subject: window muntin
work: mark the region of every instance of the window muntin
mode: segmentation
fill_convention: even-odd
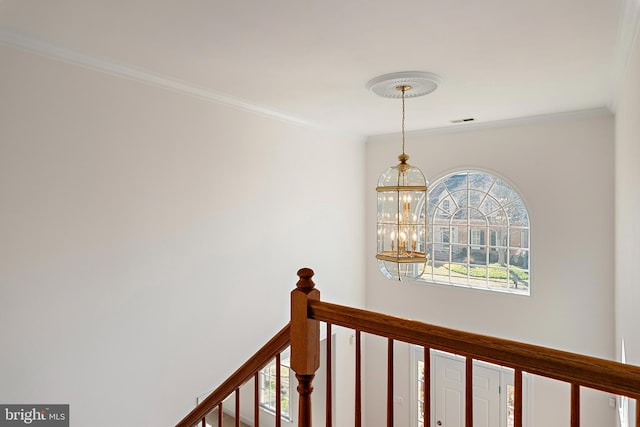
[[[466,170],[453,173],[442,178],[434,183],[428,192],[428,231],[427,240],[429,261],[422,278],[431,282],[466,286],[525,294],[529,294],[530,275],[529,260],[530,249],[529,218],[526,207],[517,192],[503,179],[481,171]]]
[[[260,381],[260,393],[259,397],[260,403],[260,407],[271,413],[275,414],[276,410],[276,401],[277,397],[276,388],[276,381],[277,375],[276,362],[275,360],[261,370],[259,375]],[[291,422],[290,393],[290,361],[289,350],[281,354],[280,367],[280,384],[281,418]]]

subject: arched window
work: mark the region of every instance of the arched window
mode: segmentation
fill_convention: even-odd
[[[428,193],[428,265],[422,278],[431,282],[529,294],[531,277],[529,264],[530,252],[530,233],[528,212],[518,192],[502,179],[486,172],[471,170],[453,172],[433,183]]]

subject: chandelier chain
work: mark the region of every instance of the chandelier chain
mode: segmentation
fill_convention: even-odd
[[[407,89],[407,86],[402,86],[400,90],[401,90],[402,94],[402,151],[403,157],[405,154],[405,93]]]

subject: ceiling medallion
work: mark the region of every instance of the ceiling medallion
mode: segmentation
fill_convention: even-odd
[[[396,89],[399,86],[409,85],[411,89],[406,91],[405,96],[407,98],[417,97],[429,94],[437,89],[442,80],[435,74],[427,72],[412,71],[406,72],[399,72],[382,75],[370,80],[367,84],[367,88],[377,95],[382,97],[391,98],[402,98],[402,93]]]

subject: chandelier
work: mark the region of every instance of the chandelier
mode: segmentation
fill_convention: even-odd
[[[389,168],[379,176],[377,187],[377,258],[380,270],[388,279],[405,280],[414,280],[423,274],[427,263],[427,182],[421,170],[407,163],[409,157],[405,152],[405,98],[420,96],[433,92],[439,84],[439,78],[431,73],[417,72],[404,72],[383,75],[368,82],[367,87],[376,94],[385,97],[402,99],[402,152],[398,157],[399,163]]]

